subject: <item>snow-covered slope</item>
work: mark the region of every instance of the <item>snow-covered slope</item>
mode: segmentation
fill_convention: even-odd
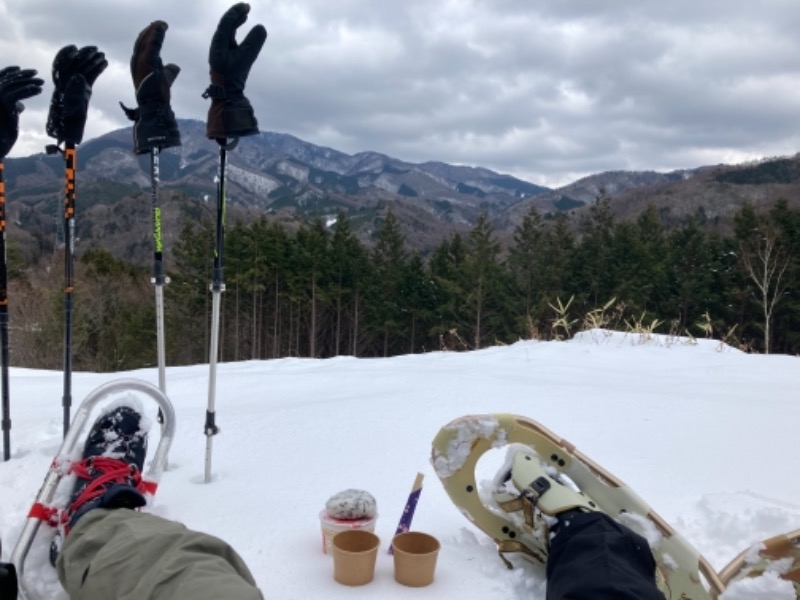
[[[710,340],[657,338],[593,331],[568,342],[525,342],[468,353],[436,353],[381,359],[280,360],[219,365],[216,420],[222,431],[214,440],[213,482],[203,484],[208,366],[167,369],[168,393],[177,411],[177,436],[152,511],[225,538],[242,554],[268,598],[491,598],[536,600],[544,598],[543,569],[524,563],[509,572],[498,558],[491,540],[472,527],[449,501],[429,462],[430,444],[441,425],[469,413],[512,412],[530,416],[567,439],[630,485],[719,568],[752,542],[800,526],[800,480],[795,469],[800,421],[800,366],[796,357],[747,355]],[[12,460],[0,464],[0,532],[3,542],[3,560],[7,560],[47,467],[61,442],[62,373],[11,369]],[[382,540],[375,581],[364,588],[348,589],[333,582],[331,557],[321,553],[318,515],[329,495],[353,487],[370,491],[379,502],[377,532]],[[385,553],[417,471],[426,475],[413,526],[437,536],[443,544],[434,585],[423,589],[404,588],[393,581],[391,557]],[[74,397],[79,401],[100,384],[124,376],[157,382],[156,370],[119,374],[74,374]],[[64,598],[43,555],[30,557],[26,573],[49,598]],[[503,458],[489,455],[481,466],[489,480]]]

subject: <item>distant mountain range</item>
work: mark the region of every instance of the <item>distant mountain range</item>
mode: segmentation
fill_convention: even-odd
[[[575,218],[602,193],[612,198],[615,210],[622,219],[636,216],[648,203],[656,204],[663,215],[677,223],[691,213],[724,221],[746,201],[767,205],[782,195],[795,194],[800,174],[797,157],[777,159],[750,165],[709,167],[665,173],[616,171],[594,175],[555,190],[479,167],[455,166],[440,162],[410,163],[371,151],[351,155],[305,142],[287,134],[267,132],[241,139],[237,147],[228,153],[228,182],[229,222],[264,214],[291,227],[320,217],[329,222],[341,209],[348,214],[354,231],[368,244],[390,205],[403,226],[410,246],[426,252],[454,231],[469,231],[482,211],[487,213],[501,238],[507,238],[533,205],[542,213],[567,212]],[[130,128],[118,130],[81,144],[78,150],[76,230],[83,248],[99,243],[121,257],[140,263],[151,257],[151,188],[149,155],[134,156]],[[64,163],[60,157],[39,154],[28,157],[6,159],[7,218],[12,238],[29,258],[58,248],[63,209]],[[213,216],[218,158],[218,145],[205,138],[202,121],[181,120],[182,146],[160,153],[160,194],[167,252],[185,220]]]

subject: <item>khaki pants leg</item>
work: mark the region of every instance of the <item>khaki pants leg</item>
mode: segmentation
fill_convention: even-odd
[[[245,563],[229,545],[216,537],[190,530],[179,523],[148,514],[125,509],[94,509],[81,518],[65,540],[57,562],[59,579],[72,600],[110,598],[121,600],[227,599],[234,600],[263,600],[262,595]]]

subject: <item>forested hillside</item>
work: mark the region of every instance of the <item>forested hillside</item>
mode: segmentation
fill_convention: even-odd
[[[564,213],[546,218],[531,208],[509,243],[502,245],[485,214],[467,234],[454,233],[441,241],[429,257],[408,249],[407,233],[389,210],[369,248],[354,235],[344,212],[332,224],[319,220],[295,230],[263,218],[229,223],[225,239],[221,350],[222,361],[281,357],[384,356],[444,349],[465,350],[524,339],[564,339],[583,328],[604,327],[630,331],[645,336],[655,332],[716,338],[749,351],[797,354],[800,350],[800,212],[781,201],[765,214],[748,205],[737,212],[730,236],[704,228],[690,217],[682,226],[668,229],[653,206],[633,220],[616,220],[607,197],[601,197],[589,208],[575,230]],[[120,370],[155,364],[156,357],[153,289],[147,269],[114,258],[108,251],[98,247],[81,255],[75,276],[74,365],[78,370]],[[166,287],[167,364],[190,364],[208,361],[211,269],[215,227],[209,217],[197,223],[184,225],[166,262],[171,281]],[[32,268],[11,247],[11,364],[32,367],[60,368],[63,289],[59,287],[59,255]]]

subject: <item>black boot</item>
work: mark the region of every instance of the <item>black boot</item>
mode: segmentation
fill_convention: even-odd
[[[147,432],[141,429],[141,414],[127,406],[121,406],[99,417],[90,431],[85,445],[82,459],[71,466],[70,472],[75,474],[77,479],[63,517],[63,536],[67,535],[81,517],[94,508],[116,509],[121,508],[135,509],[145,505],[144,484],[141,476],[147,448]],[[51,548],[51,562],[55,564],[61,540],[55,540]]]

